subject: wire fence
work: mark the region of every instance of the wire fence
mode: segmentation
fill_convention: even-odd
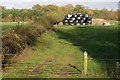
[[[120,68],[119,68],[120,66],[119,61],[120,63],[120,59],[110,59],[94,58],[88,58],[87,52],[85,52],[84,55],[85,56],[81,59],[58,59],[54,61],[54,59],[47,60],[47,61],[43,59],[34,59],[26,58],[23,60],[31,60],[33,62],[37,60],[38,61],[42,60],[46,62],[40,63],[42,64],[34,63],[14,63],[14,62],[10,64],[11,63],[7,63],[3,64],[5,63],[1,64],[4,66],[4,72],[8,72],[9,70],[16,69],[14,72],[14,70],[9,72],[10,73],[15,73],[13,72],[20,73],[28,75],[27,76],[31,74],[37,74],[35,75],[40,74],[46,73],[57,74],[80,74],[97,77],[103,77],[107,78],[105,77],[116,78],[120,78],[119,75],[120,77]],[[67,61],[72,62],[77,64],[66,63],[68,64],[61,64],[55,63],[58,61]],[[51,54],[30,54],[32,55],[43,56],[41,55],[49,56],[50,56],[50,55]],[[5,60],[13,61],[16,59],[12,59],[13,58],[9,59],[2,59],[3,63],[4,61]],[[51,56],[55,56],[57,55],[53,54]]]
[[[119,75],[120,77],[120,70],[119,69],[120,65],[116,65],[119,64],[120,59],[101,59],[97,58],[99,59],[89,58],[88,61],[88,73],[91,75],[102,76],[114,78],[118,78]],[[94,64],[98,63],[97,64],[97,65]]]

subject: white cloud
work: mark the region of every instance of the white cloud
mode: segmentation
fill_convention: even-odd
[[[0,0],[0,2],[119,2],[119,0],[65,0],[67,1],[63,0]]]

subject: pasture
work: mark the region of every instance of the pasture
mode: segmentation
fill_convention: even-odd
[[[17,26],[15,25],[21,25],[29,23],[30,22],[2,22],[1,21],[0,26],[2,26],[2,30],[11,29],[15,27]]]
[[[13,61],[17,61],[14,63],[9,67],[6,68],[6,72],[3,73],[3,78],[24,78],[28,77],[35,78],[79,78],[106,78],[113,77],[109,74],[109,70],[106,70],[107,73],[105,73],[104,64],[105,64],[103,60],[103,64],[99,59],[119,59],[118,56],[118,28],[117,23],[118,25],[117,21],[115,26],[103,26],[99,25],[95,26],[70,26],[63,26],[55,28],[55,32],[53,31],[47,31],[47,32],[43,34],[41,38],[38,38],[39,42],[36,42],[36,46],[31,47],[27,47],[20,55],[13,58]],[[93,58],[90,63],[88,61],[88,67],[91,66],[89,67],[93,68],[88,70],[88,74],[86,75],[83,74],[83,63],[81,60],[83,59],[83,55],[84,51],[87,51],[88,53],[88,58]],[[72,65],[76,67],[80,70],[80,73],[78,74],[78,71],[79,73],[79,71],[69,65]],[[109,63],[107,68],[111,69]],[[115,65],[116,60],[115,62],[114,60],[112,65]],[[74,74],[71,74],[69,73],[71,72]],[[59,74],[55,73],[58,72]],[[77,73],[77,74],[75,74],[73,73]]]

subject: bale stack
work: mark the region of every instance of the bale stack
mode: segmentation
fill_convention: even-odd
[[[92,23],[92,19],[88,14],[84,14],[84,15],[80,13],[76,13],[76,15],[72,15],[68,14],[70,15],[65,15],[65,17],[63,21],[63,25],[91,25]]]

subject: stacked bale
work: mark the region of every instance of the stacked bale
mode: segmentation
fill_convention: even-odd
[[[76,13],[76,15],[72,15],[68,14],[70,15],[65,15],[65,17],[63,21],[63,25],[91,25],[92,23],[92,18],[87,14],[84,15],[80,13]]]

